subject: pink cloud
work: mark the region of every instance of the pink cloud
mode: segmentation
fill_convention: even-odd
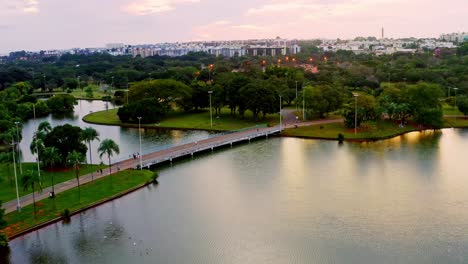
[[[171,11],[175,9],[177,5],[189,3],[195,3],[201,0],[138,0],[122,7],[122,10],[130,14],[137,15],[150,15],[150,14],[166,12]]]

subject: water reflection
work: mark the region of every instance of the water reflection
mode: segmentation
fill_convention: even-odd
[[[418,132],[382,142],[360,143],[346,143],[340,146],[335,142],[288,138],[277,138],[262,140],[200,156],[161,169],[158,188],[148,187],[73,217],[70,226],[56,225],[11,241],[13,263],[32,263],[31,252],[36,247],[36,255],[42,254],[60,260],[64,259],[73,263],[305,263],[466,263],[468,259],[468,179],[463,165],[468,147],[468,138],[466,133],[451,129],[439,131]]]
[[[31,119],[23,125],[23,139],[20,144],[23,160],[31,162],[35,160],[35,156],[32,155],[29,147],[31,143],[34,131],[39,123],[43,121],[47,121],[51,123],[52,127],[65,124],[69,124],[82,127],[82,128],[91,126],[96,129],[100,134],[100,139],[111,138],[120,146],[121,154],[114,157],[115,161],[126,159],[130,157],[133,153],[139,152],[139,132],[137,128],[122,128],[115,126],[106,126],[90,124],[83,122],[82,119],[87,113],[105,110],[106,102],[79,100],[79,105],[75,106],[75,112],[67,115],[52,115],[42,118],[38,118],[36,123]],[[215,134],[203,131],[190,131],[159,129],[142,129],[142,152],[147,153],[166,148],[176,145],[205,139]],[[98,140],[91,143],[93,152],[94,162],[100,163],[97,151],[99,144]],[[111,109],[115,107],[112,103],[109,103]],[[90,155],[86,155],[88,160]],[[105,164],[108,161],[103,160]]]

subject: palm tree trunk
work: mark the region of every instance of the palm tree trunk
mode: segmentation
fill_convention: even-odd
[[[54,173],[51,173],[52,188],[52,192],[55,197],[54,186]]]
[[[76,167],[75,171],[76,173],[76,177],[78,186],[79,202],[81,198],[80,188],[79,173],[79,171]]]
[[[91,147],[91,143],[90,141],[88,142],[89,146],[89,150],[90,154],[89,152],[90,158],[90,165],[94,164],[92,162],[92,152]],[[94,180],[93,173],[94,172],[91,172],[92,180],[92,181]]]
[[[32,184],[32,189],[33,193],[32,191],[33,198],[33,202],[34,214],[34,218],[36,218],[36,210],[35,197],[35,193],[34,184]]]
[[[112,176],[111,169],[112,167],[111,162],[110,155],[108,155],[109,165],[109,169],[110,173],[109,173],[111,185],[112,185]]]

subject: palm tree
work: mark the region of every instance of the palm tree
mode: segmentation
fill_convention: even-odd
[[[22,178],[21,179],[21,184],[23,188],[26,191],[31,185],[33,198],[34,216],[36,216],[36,212],[35,195],[35,189],[36,183],[39,187],[39,190],[42,190],[41,186],[39,183],[39,178],[38,173],[32,170],[29,170],[24,173]]]
[[[67,158],[67,163],[73,166],[73,167],[75,171],[75,176],[77,181],[78,187],[79,199],[80,201],[80,189],[79,172],[80,166],[83,161],[84,163],[85,158],[86,157],[82,154],[74,150],[73,152],[69,153],[68,157]]]
[[[83,129],[82,136],[83,140],[88,143],[89,148],[90,164],[92,164],[92,155],[91,142],[95,140],[100,140],[99,138],[99,134],[94,128],[90,127]],[[91,173],[92,179],[93,181],[93,173]]]
[[[48,147],[44,149],[42,157],[43,162],[46,167],[48,166],[50,169],[56,164],[61,161],[60,155],[58,149],[54,147]],[[52,194],[54,194],[54,173],[51,173],[51,178],[52,182],[51,187],[52,185]]]
[[[119,146],[111,139],[106,139],[102,141],[98,149],[99,155],[100,153],[100,159],[105,153],[108,157],[110,171],[110,175],[111,173],[111,156],[115,155],[113,154],[118,154],[120,153]]]
[[[52,128],[49,122],[48,121],[44,121],[40,123],[38,127],[38,131],[43,132],[46,134],[50,132],[52,129]]]

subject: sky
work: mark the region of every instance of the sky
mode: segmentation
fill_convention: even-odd
[[[93,47],[104,47],[106,43],[145,44],[164,42],[211,40],[227,40],[276,37],[304,39],[319,38],[353,38],[357,36],[373,36],[380,37],[381,28],[385,27],[385,36],[393,38],[404,37],[437,37],[442,33],[468,31],[468,0],[447,0],[443,1],[427,0],[236,0],[232,1],[218,0],[0,0],[0,54],[18,50],[32,50],[59,49]]]

